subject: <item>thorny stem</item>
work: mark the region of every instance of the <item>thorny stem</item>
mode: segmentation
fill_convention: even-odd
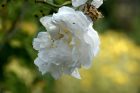
[[[56,8],[59,8],[63,6],[70,5],[71,3],[71,1],[68,1],[66,2],[61,5],[57,5],[46,1],[39,0],[35,0],[35,3],[40,3],[49,5]]]

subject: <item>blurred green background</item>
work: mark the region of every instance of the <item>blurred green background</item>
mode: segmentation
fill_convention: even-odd
[[[39,18],[45,15],[50,15],[54,12],[56,12],[58,8],[52,7],[48,5],[44,4],[35,3],[35,0],[0,0],[0,93],[140,93],[140,0],[105,0],[103,5],[98,9],[104,14],[104,18],[94,22],[94,29],[96,29],[100,35],[101,41],[100,51],[96,58],[94,58],[93,66],[89,70],[81,69],[80,72],[82,77],[81,81],[70,76],[63,76],[60,80],[55,80],[47,73],[44,77],[39,73],[38,68],[33,64],[34,60],[37,56],[37,52],[32,47],[32,41],[39,31],[43,31],[46,29],[39,23]],[[57,4],[62,4],[67,0],[47,0],[50,2]]]

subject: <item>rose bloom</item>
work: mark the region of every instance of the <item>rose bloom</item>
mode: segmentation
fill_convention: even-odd
[[[94,7],[98,8],[103,4],[103,0],[72,0],[72,4],[74,7],[78,7],[88,2],[91,2],[91,5],[96,6]]]
[[[35,50],[38,50],[38,56],[35,60],[35,65],[37,65],[42,74],[49,73],[56,79],[60,78],[63,74],[71,75],[79,79],[81,78],[78,69],[82,67],[87,68],[91,66],[92,61],[94,57],[97,53],[99,49],[99,46],[100,42],[99,37],[97,33],[92,27],[93,23],[90,18],[87,17],[84,13],[80,11],[76,11],[73,9],[69,7],[64,6],[64,7],[59,8],[58,13],[54,14],[51,16],[46,16],[41,18],[40,21],[47,31],[41,32],[38,34],[37,38],[34,38],[33,42],[33,46]]]

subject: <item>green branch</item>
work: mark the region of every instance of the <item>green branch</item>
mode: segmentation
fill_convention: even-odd
[[[61,6],[71,5],[71,1],[67,1],[61,5],[57,5],[46,1],[36,0],[35,1],[36,3],[40,3],[49,5],[53,7],[58,8],[63,7]]]

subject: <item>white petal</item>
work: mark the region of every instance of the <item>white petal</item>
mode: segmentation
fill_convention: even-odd
[[[76,66],[77,64],[77,68],[79,64],[79,66],[82,65],[86,68],[89,68],[91,65],[91,61],[92,63],[91,59],[93,58],[93,55],[91,55],[91,49],[90,45],[87,44],[83,42],[83,43],[80,44],[75,46],[75,51],[73,51],[73,56],[77,56],[78,55],[77,59],[76,57],[72,57],[77,60],[78,60]]]
[[[74,12],[76,11],[72,8],[66,6],[62,6],[64,7],[59,8],[58,13],[65,14]]]
[[[91,4],[95,6],[97,8],[98,8],[103,4],[103,0],[93,0]]]
[[[40,21],[45,28],[47,29],[52,26],[53,26],[52,19],[52,17],[46,16],[45,17],[41,17],[40,20]]]
[[[49,34],[50,33],[52,40],[56,40],[60,38],[61,36],[59,27],[55,26],[50,26],[48,30]]]
[[[72,73],[75,69],[75,67],[67,66],[63,66],[63,70],[64,74],[71,75]]]
[[[80,62],[79,65],[80,67],[80,63],[86,68],[89,68],[91,65],[93,57],[98,53],[99,47],[100,42],[99,37],[97,33],[92,27],[92,25],[90,25],[88,29],[84,35],[85,36],[81,37],[81,40],[79,40],[75,38],[73,41],[73,45],[74,47],[72,53],[73,57],[73,61],[78,62]]]
[[[85,41],[91,46],[92,52],[91,52],[95,57],[98,52],[100,43],[100,41],[99,36],[97,32],[93,29],[92,25],[90,25],[88,30],[84,37]]]
[[[44,74],[47,72],[48,72],[48,65],[47,67],[48,63],[45,62],[39,58],[36,58],[34,62],[36,66],[38,66],[40,73],[41,71],[43,75]]]
[[[48,72],[56,79],[57,79],[62,75],[62,71],[61,66],[50,63],[48,63],[44,61],[39,58],[36,58],[35,62],[36,63],[34,64],[38,66],[40,73],[41,71],[43,75],[44,74]]]
[[[57,79],[61,77],[62,75],[62,67],[58,65],[52,64],[50,64],[50,69],[49,70],[50,74],[55,78],[53,79]]]
[[[39,32],[37,38],[34,38],[33,43],[33,48],[37,50],[41,50],[41,49],[50,47],[52,43],[52,41],[49,34],[46,32]]]
[[[89,68],[91,65],[92,61],[91,61],[93,57],[93,55],[91,55],[91,47],[87,44],[83,44],[79,47],[79,51],[80,59],[79,60],[81,63],[85,68]]]
[[[38,56],[44,61],[46,61],[50,63],[57,64],[55,65],[65,64],[66,66],[70,64],[72,64],[72,59],[71,61],[72,58],[71,51],[67,44],[60,40],[61,41],[55,42],[54,47],[55,48],[51,48],[48,50],[43,50],[39,51],[39,52]]]
[[[84,56],[83,54],[83,57],[81,59],[82,64],[85,68],[89,68],[91,65],[93,57],[98,53],[100,42],[99,37],[97,33],[92,27],[92,25],[84,36],[84,38],[85,44],[81,46],[83,46],[84,47],[80,48],[81,50],[80,54],[81,52],[81,57],[83,53],[87,55]]]
[[[85,32],[87,31],[89,25],[92,24],[91,20],[88,19],[82,12],[76,11],[74,12],[66,12],[68,13],[64,15],[62,12],[62,15],[60,11],[59,13],[53,15],[53,19],[55,20],[55,24],[59,26],[62,30],[65,29],[63,30],[67,29],[68,30],[77,37],[80,38],[84,33]],[[66,8],[65,6],[64,8]]]
[[[46,16],[41,18],[40,17],[40,21],[42,24],[47,30],[51,36],[51,37],[53,40],[57,40],[60,36],[59,31],[60,33],[60,28],[54,24],[52,17]]]
[[[72,5],[75,7],[77,7],[86,3],[88,0],[72,0]]]
[[[81,79],[81,77],[77,69],[75,69],[71,75],[76,78],[79,79]]]

